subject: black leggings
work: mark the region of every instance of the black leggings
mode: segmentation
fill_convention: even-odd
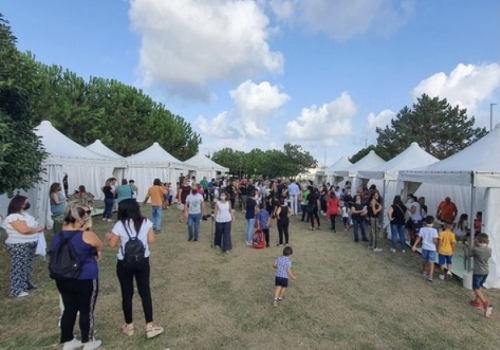
[[[331,229],[335,231],[336,229],[335,224],[337,216],[338,215],[333,214],[335,215],[330,214],[331,228]]]
[[[316,227],[314,225],[315,218],[318,225],[318,229],[320,226],[320,219],[318,213],[318,208],[316,207],[314,207],[311,214],[310,212],[309,214],[311,221],[311,226],[312,228]]]
[[[283,235],[285,239],[285,244],[288,244],[289,242],[289,219],[287,218],[283,220],[277,220],[277,225],[279,236],[279,244],[283,244]]]
[[[64,309],[61,320],[61,335],[60,342],[63,343],[71,341],[74,338],[73,331],[77,313],[80,312],[79,323],[81,334],[81,340],[83,344],[93,339],[94,329],[94,318],[93,314],[98,293],[98,279],[83,280],[71,279],[68,280],[56,280],[56,285],[58,290],[61,295],[64,305]]]
[[[130,270],[125,267],[123,260],[118,260],[117,263],[116,273],[120,284],[122,296],[122,305],[125,321],[128,325],[133,322],[132,300],[134,293],[133,279],[135,278],[139,294],[141,298],[146,323],[153,322],[153,318],[152,301],[150,287],[150,271],[149,258],[145,258],[141,267],[135,270]]]

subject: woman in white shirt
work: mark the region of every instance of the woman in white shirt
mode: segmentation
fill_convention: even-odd
[[[215,230],[214,245],[222,250],[223,253],[228,253],[232,250],[231,233],[231,224],[235,219],[233,210],[226,191],[222,190],[220,194],[219,200],[216,201],[214,210],[215,222],[216,229]]]
[[[38,222],[30,215],[26,211],[31,207],[27,197],[19,195],[13,198],[9,204],[7,216],[3,223],[3,227],[6,231],[8,237],[5,242],[7,250],[11,257],[11,264],[9,276],[11,285],[10,292],[10,296],[15,297],[23,297],[29,295],[28,291],[37,288],[31,281],[34,258],[38,240],[38,233],[43,232],[43,228],[39,226]]]
[[[122,306],[124,314],[125,323],[122,327],[122,332],[130,336],[134,333],[132,302],[134,291],[133,281],[136,280],[137,285],[137,289],[141,298],[146,322],[146,334],[149,339],[162,333],[164,328],[153,325],[153,319],[152,300],[150,286],[149,244],[154,242],[154,234],[152,221],[142,216],[140,210],[138,202],[134,199],[124,199],[118,205],[118,219],[111,232],[106,234],[106,238],[110,247],[114,249],[120,242],[120,246],[117,256],[117,276],[120,283],[122,298]],[[132,269],[125,264],[124,259],[124,253],[126,244],[130,238],[137,237],[144,246],[144,256],[138,267]]]

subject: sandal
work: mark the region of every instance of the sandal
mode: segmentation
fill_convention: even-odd
[[[123,325],[122,325],[121,329],[123,333],[129,336],[132,336],[134,333],[134,328],[133,324],[125,324]]]
[[[147,338],[152,338],[162,333],[163,333],[164,329],[165,328],[157,326],[151,325],[150,326],[146,326],[146,334]]]

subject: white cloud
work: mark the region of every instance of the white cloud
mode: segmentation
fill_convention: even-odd
[[[377,127],[383,129],[390,123],[391,119],[396,117],[397,113],[390,110],[382,110],[379,114],[375,115],[374,113],[370,113],[367,118],[367,123],[365,126],[365,135],[369,142],[375,144],[377,136],[376,129]]]
[[[139,0],[132,0],[129,14],[133,29],[141,36],[140,61],[140,70],[143,84],[147,86],[153,85],[162,87],[170,93],[185,97],[210,100],[209,84],[218,81],[236,81],[257,75],[264,72],[281,73],[283,65],[282,53],[271,51],[268,44],[269,34],[269,19],[254,1],[213,0],[209,1],[184,0],[172,1]]]
[[[228,116],[228,112],[222,112],[210,121],[209,121],[203,116],[199,116],[194,123],[203,136],[211,136],[221,138],[229,138],[234,137],[236,133],[234,127],[230,123]]]
[[[356,112],[356,108],[349,94],[345,91],[340,97],[330,103],[324,104],[320,107],[314,105],[309,108],[304,108],[299,117],[292,121],[287,123],[286,128],[286,135],[293,139],[321,141],[333,137],[349,135],[351,132],[351,120]]]
[[[266,81],[256,84],[249,79],[238,86],[235,90],[231,90],[229,94],[233,100],[235,105],[235,114],[238,115],[242,134],[251,137],[262,137],[267,135],[269,118],[284,104],[291,98],[288,95],[280,92],[279,88]]]
[[[335,40],[344,41],[372,30],[385,35],[390,34],[406,23],[407,19],[413,12],[414,0],[399,1],[393,0],[335,0],[271,0],[270,7],[279,21],[297,24],[306,31],[312,33],[323,32]]]
[[[415,99],[425,93],[432,97],[446,98],[452,107],[458,105],[462,108],[466,108],[469,116],[477,113],[479,105],[483,102],[491,99],[494,91],[500,87],[500,65],[496,63],[482,65],[464,64],[460,63],[455,68],[448,76],[444,72],[437,73],[430,77],[420,82],[413,90],[413,96]]]

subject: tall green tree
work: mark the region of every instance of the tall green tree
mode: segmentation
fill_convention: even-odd
[[[396,119],[392,119],[390,124],[383,129],[377,128],[377,147],[386,150],[391,158],[401,153],[413,142],[417,142],[421,148],[439,159],[443,159],[465,148],[482,137],[487,133],[486,128],[474,128],[475,117],[468,117],[466,109],[461,109],[457,106],[453,107],[444,99],[437,97],[431,98],[424,93],[411,108],[405,107],[397,114]]]
[[[41,164],[46,154],[37,136],[33,131],[35,124],[33,116],[33,101],[37,93],[35,81],[37,70],[34,61],[19,52],[16,47],[16,39],[10,29],[8,21],[0,13],[0,194],[6,193],[11,194],[17,189],[29,189],[35,183],[40,181],[43,169]]]
[[[386,161],[390,160],[391,157],[387,150],[381,147],[373,145],[371,145],[367,147],[362,149],[355,154],[351,157],[349,159],[350,162],[354,164],[366,156],[369,152],[373,150],[377,155]]]
[[[287,158],[288,162],[291,167],[289,170],[291,172],[286,175],[296,175],[299,173],[305,172],[307,169],[316,167],[318,164],[317,160],[307,151],[303,150],[300,145],[293,145],[289,143],[285,143],[283,152]]]

